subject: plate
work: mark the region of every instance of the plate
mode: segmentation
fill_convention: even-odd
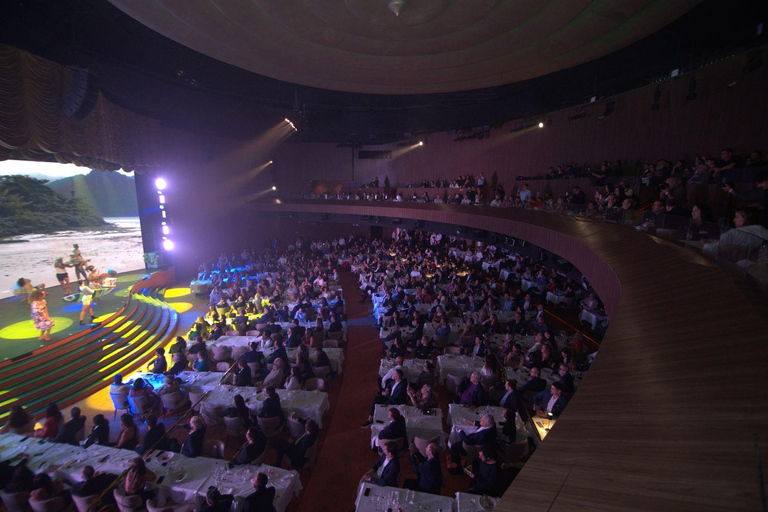
[[[187,477],[188,475],[189,474],[185,471],[184,471],[178,475],[177,476],[174,480],[177,483],[183,482]]]
[[[482,496],[479,501],[480,505],[482,506],[484,510],[488,511],[492,511],[494,508],[494,504],[492,500],[488,497],[486,496]]]
[[[175,455],[173,454],[175,453],[166,451],[167,452],[162,453],[161,455],[157,456],[157,460],[162,463],[165,462],[169,461]]]

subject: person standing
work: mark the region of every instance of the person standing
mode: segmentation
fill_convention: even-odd
[[[50,341],[50,333],[55,324],[55,323],[49,316],[47,308],[47,304],[45,298],[45,291],[36,289],[29,294],[29,299],[31,310],[31,316],[36,329],[40,331],[39,339],[43,341]]]
[[[63,262],[63,256],[60,256],[55,259],[54,266],[56,273],[56,277],[62,287],[63,291],[67,295],[71,294],[70,281],[69,276],[66,268],[74,265]]]
[[[80,325],[84,325],[84,321],[86,310],[90,315],[92,323],[95,319],[92,307],[92,302],[94,290],[88,286],[87,280],[85,281],[80,281],[78,282],[81,295],[82,309],[80,315]]]

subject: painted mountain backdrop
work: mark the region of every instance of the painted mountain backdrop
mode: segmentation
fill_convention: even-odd
[[[137,199],[134,178],[115,172],[105,172],[93,170],[88,175],[78,175],[49,182],[48,186],[57,193],[67,198],[72,198],[73,194],[92,207],[96,213],[104,217],[138,217]]]

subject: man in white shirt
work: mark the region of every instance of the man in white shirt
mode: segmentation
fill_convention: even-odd
[[[379,386],[382,389],[386,387],[389,380],[394,380],[395,371],[400,368],[405,374],[405,370],[403,364],[404,360],[402,356],[395,357],[395,366],[388,371],[381,379]]]
[[[525,203],[527,201],[531,199],[532,195],[528,185],[528,184],[523,183],[520,190],[518,196],[521,201]]]

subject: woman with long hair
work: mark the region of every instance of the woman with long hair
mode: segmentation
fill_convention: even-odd
[[[137,457],[133,461],[126,474],[125,479],[125,485],[124,489],[126,495],[138,495],[145,501],[153,497],[155,493],[144,489],[147,483],[155,480],[157,475],[147,468],[144,461],[141,457]]]
[[[35,431],[35,436],[42,438],[55,438],[58,434],[59,428],[63,420],[63,416],[59,410],[56,403],[52,402],[47,406],[43,428]]]
[[[69,274],[68,276],[67,267],[72,267],[73,265],[69,263],[65,263],[63,255],[56,258],[54,264],[54,268],[56,272],[56,277],[66,295],[71,294],[70,283]]]
[[[115,447],[128,450],[135,450],[139,443],[138,427],[137,427],[131,414],[126,413],[122,415],[120,423],[121,427],[120,435],[117,443]]]
[[[31,311],[31,316],[36,329],[40,331],[39,340],[46,341],[50,341],[50,333],[55,324],[48,314],[47,304],[45,298],[45,290],[35,290],[29,294],[29,300]]]

